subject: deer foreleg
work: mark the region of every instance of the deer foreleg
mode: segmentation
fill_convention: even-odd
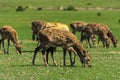
[[[10,40],[8,38],[8,42],[7,51],[7,55],[9,52]]]
[[[88,37],[88,43],[90,48],[92,48],[90,42],[90,37]]]
[[[70,48],[68,48],[70,58],[71,66],[73,66],[75,64],[76,52],[71,46]],[[74,57],[72,62],[72,57],[71,52],[75,53],[74,54]]]
[[[100,37],[98,37],[97,49],[98,48],[99,48]]]
[[[67,51],[69,52],[70,60],[71,66],[73,66],[72,58],[71,51]]]
[[[35,40],[35,34],[33,32],[32,36],[32,40]]]
[[[65,59],[66,55],[66,49],[64,47],[63,52],[63,65],[66,66],[66,57]]]
[[[42,49],[44,45],[42,44],[40,45],[39,46],[35,48],[34,52],[33,61],[32,59],[32,64],[35,65],[34,61],[35,62],[36,55],[40,49]]]
[[[46,60],[47,64],[49,64],[48,60],[49,50],[47,48],[46,52],[47,50],[46,56]]]

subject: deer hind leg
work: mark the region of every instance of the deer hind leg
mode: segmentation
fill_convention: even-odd
[[[65,59],[66,55],[66,50],[67,49],[63,48],[63,65],[66,66],[66,57]]]
[[[2,46],[3,48],[5,54],[6,52],[6,50],[4,46],[4,39],[1,39],[0,42],[0,46],[2,42]]]
[[[99,36],[98,38],[98,42],[96,46],[98,49],[99,47],[99,43],[101,39],[100,38]]]
[[[95,45],[96,41],[96,35],[94,34],[91,35],[92,44]]]
[[[50,47],[45,51],[47,51],[46,56],[46,60],[47,64],[49,64],[48,61],[48,57],[50,51],[51,53],[51,57],[53,61],[54,65],[58,65],[57,64],[55,60],[53,55],[56,48],[54,47]]]
[[[87,40],[89,48],[93,48],[92,47],[90,43],[90,37],[88,37]]]
[[[106,41],[102,39],[101,42],[102,40],[103,48],[106,48]]]
[[[35,62],[34,64],[36,56],[39,50],[43,48],[44,46],[44,44],[40,44],[40,45],[36,47],[34,51],[34,55],[32,60],[32,64],[35,65]]]

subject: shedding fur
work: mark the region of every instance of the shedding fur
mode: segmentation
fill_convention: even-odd
[[[58,29],[62,30],[69,31],[69,27],[65,24],[64,24],[57,22],[47,22],[40,20],[36,20],[32,22],[32,27],[31,28],[33,32],[32,39],[35,40],[35,37],[36,35],[38,40],[37,32],[38,34],[39,30],[42,30],[46,28],[51,28]],[[54,51],[55,53],[56,47],[51,46],[51,47],[46,50],[47,64],[48,62],[48,56],[49,52],[51,52],[51,56],[54,64],[57,65],[57,64],[53,56]],[[42,42],[38,41],[38,45],[39,44]],[[69,54],[70,56],[70,53]],[[71,62],[72,64],[72,61]]]
[[[91,38],[93,45],[95,43],[96,39],[95,35],[93,34],[92,33],[90,27],[85,26],[89,24],[88,23],[81,21],[74,21],[76,22],[72,22],[70,25],[71,29],[72,29],[72,33],[74,33],[74,35],[77,31],[80,32],[81,32],[81,40],[80,40],[82,44],[85,39],[86,41],[87,46],[91,48],[90,40]]]
[[[69,31],[67,31],[51,28],[45,28],[47,29],[40,30],[38,34],[39,38],[39,41],[42,43],[37,47],[35,48],[33,60],[32,62],[34,66],[34,64],[35,58],[38,51],[42,49],[43,49],[43,53],[41,54],[43,54],[43,58],[46,65],[48,65],[46,62],[46,57],[45,59],[44,51],[51,46],[58,47],[64,48],[63,49],[64,52],[63,53],[64,59],[63,57],[64,61],[65,61],[65,57],[64,55],[66,54],[64,50],[69,50],[67,51],[73,52],[73,50],[76,52],[79,57],[81,62],[84,67],[86,63],[90,68],[92,66],[90,61],[91,61],[90,55],[87,54],[90,54],[86,51],[84,49],[79,41],[76,36]],[[63,63],[66,64],[65,62]]]
[[[117,46],[117,42],[118,42],[117,38],[113,35],[112,31],[108,28],[108,26],[103,24],[97,23],[98,24],[91,23],[86,26],[88,26],[92,29],[92,33],[98,36],[98,41],[97,48],[99,44],[100,39],[102,41],[104,49],[105,48],[109,48],[110,43],[110,39],[111,40],[115,48]]]

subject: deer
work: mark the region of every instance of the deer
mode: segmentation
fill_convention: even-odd
[[[16,49],[16,52],[19,54],[21,54],[21,45],[18,40],[18,35],[16,31],[13,27],[6,25],[0,28],[0,34],[2,38],[1,40],[0,38],[0,46],[2,43],[3,50],[4,48],[4,53],[7,53],[8,55],[9,51],[10,41],[13,43]],[[4,42],[7,38],[8,45],[7,46],[7,51],[4,46]]]
[[[45,53],[46,49],[47,49],[51,46],[59,47],[63,48],[63,60],[64,58],[63,62],[64,60],[63,64],[65,65],[66,64],[65,59],[66,50],[70,50],[68,51],[73,52],[75,53],[79,56],[81,64],[83,65],[81,66],[85,66],[87,63],[88,67],[91,67],[92,66],[91,61],[91,56],[86,50],[85,51],[83,47],[77,38],[72,32],[68,31],[62,30],[51,28],[45,28],[47,29],[40,30],[38,34],[39,38],[38,39],[41,43],[42,44],[38,44],[40,45],[36,47],[34,51],[34,55],[32,60],[32,64],[35,65],[35,59],[38,52],[39,51],[42,49],[42,54],[45,65],[48,66],[47,61],[46,63],[46,58]]]
[[[32,23],[32,27],[31,28],[33,33],[32,34],[32,40],[35,40],[35,36],[37,36],[38,31],[42,29],[49,28],[54,28],[63,30],[68,31],[70,31],[68,26],[65,24],[57,22],[47,22],[40,20],[36,20],[32,21],[31,25]]]
[[[93,26],[93,33],[97,35],[98,37],[98,42],[97,47],[99,47],[99,42],[101,39],[103,46],[103,48],[109,48],[110,42],[110,40],[107,34],[108,32],[107,27],[99,25],[98,23],[94,28]]]
[[[68,26],[65,24],[57,22],[47,22],[40,20],[34,20],[33,22],[32,20],[32,24],[31,22],[32,26],[31,28],[33,33],[32,36],[32,40],[35,40],[35,37],[37,37],[36,41],[38,39],[37,34],[39,31],[40,30],[47,28],[53,28],[67,31],[70,31]],[[58,65],[57,64],[53,56],[54,51],[55,53],[56,47],[52,47],[52,46],[46,50],[46,57],[48,57],[49,53],[50,51],[51,55],[54,65]],[[42,42],[38,41],[38,44]],[[47,59],[47,64],[48,62],[48,58]]]
[[[99,44],[100,39],[102,41],[103,45],[104,48],[106,43],[106,48],[109,48],[110,43],[110,39],[112,42],[114,47],[118,46],[117,45],[118,40],[117,39],[113,34],[112,31],[107,27],[109,26],[99,23],[94,24],[96,23],[90,23],[86,26],[88,26],[92,29],[92,33],[98,36],[98,41],[97,48]]]
[[[77,32],[81,32],[81,40],[80,40],[82,44],[84,39],[85,41],[86,39],[86,43],[87,43],[89,48],[93,48],[92,47],[90,43],[90,39],[91,39],[93,44],[95,43],[96,39],[95,35],[90,32],[89,30],[92,30],[88,28],[91,28],[86,26],[86,25],[90,24],[82,21],[76,21],[71,23],[70,22],[70,26],[72,30],[72,33],[75,34]]]
[[[118,41],[116,37],[109,28],[108,26],[100,23],[87,23],[80,21],[76,22],[74,22],[70,24],[71,27],[73,31],[73,33],[77,31],[80,31],[78,32],[82,31],[81,34],[81,42],[83,42],[83,40],[87,39],[87,41],[89,45],[90,49],[91,48],[90,39],[91,38],[93,43],[95,43],[96,39],[96,36],[98,36],[98,40],[97,47],[99,46],[100,39],[102,41],[104,49],[105,48],[109,48],[110,43],[110,39],[112,42],[114,47],[118,47],[117,46]]]

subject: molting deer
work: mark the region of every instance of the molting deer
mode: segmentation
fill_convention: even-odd
[[[69,31],[67,31],[51,28],[45,28],[47,29],[40,30],[38,34],[39,38],[39,40],[41,43],[42,44],[38,44],[40,45],[36,47],[34,52],[34,56],[32,62],[34,66],[35,63],[34,62],[36,57],[36,53],[37,54],[39,50],[43,49],[43,53],[42,51],[44,61],[46,65],[48,65],[46,61],[45,50],[49,48],[50,46],[61,47],[62,47],[64,52],[63,54],[64,62],[65,60],[65,54],[66,54],[64,50],[68,50],[72,52],[76,52],[78,55],[80,59],[80,61],[84,67],[86,63],[90,68],[92,66],[91,62],[91,58],[90,54],[86,51],[84,49],[80,43],[76,36]],[[64,64],[66,64],[65,61]]]

